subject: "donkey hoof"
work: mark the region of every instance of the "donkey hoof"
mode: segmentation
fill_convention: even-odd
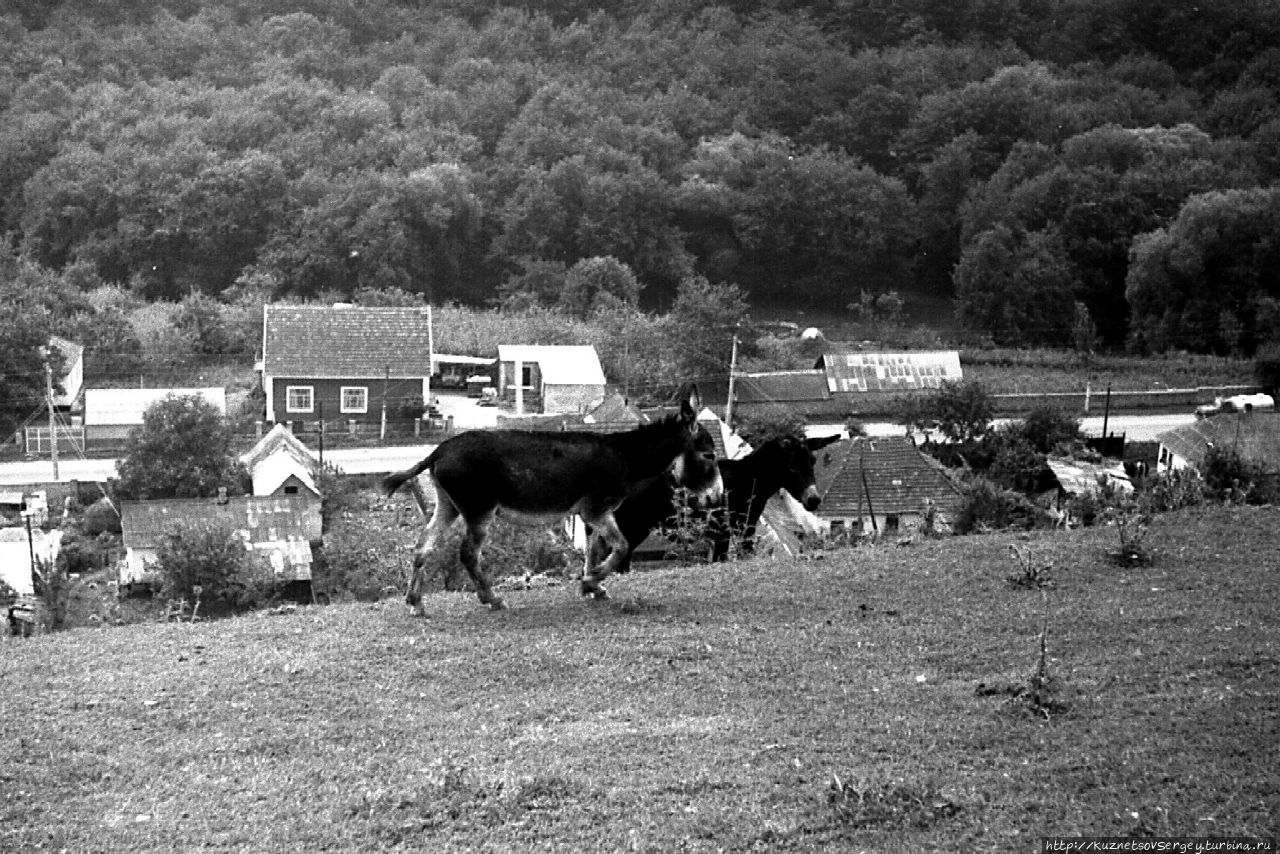
[[[584,598],[589,597],[593,598],[598,601],[608,600],[609,596],[604,587],[597,582],[590,582],[583,580],[581,587],[581,594]]]
[[[494,598],[489,604],[490,609],[494,611],[506,610],[507,606],[501,598]]]

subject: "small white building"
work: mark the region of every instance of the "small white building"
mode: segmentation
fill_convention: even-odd
[[[29,540],[26,527],[0,527],[0,579],[21,596],[34,596],[31,556],[33,552],[37,561],[51,567],[59,554],[62,535],[62,530],[48,531],[32,530]]]
[[[250,472],[253,492],[257,496],[296,494],[307,494],[319,498],[320,492],[318,480],[321,468],[318,457],[288,430],[284,424],[276,424],[252,449],[241,456],[241,461]]]
[[[595,347],[588,345],[499,345],[499,395],[509,403],[516,403],[517,414],[533,413],[548,414],[584,414],[604,401],[606,381]]]
[[[171,388],[149,389],[129,388],[91,388],[85,390],[84,415],[85,439],[88,446],[122,442],[135,427],[142,425],[145,412],[152,406],[169,397],[198,396],[209,402],[222,416],[227,413],[226,393],[223,387]]]

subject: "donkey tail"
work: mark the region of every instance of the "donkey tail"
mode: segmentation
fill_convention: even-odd
[[[379,489],[384,496],[390,496],[394,493],[405,483],[411,479],[416,477],[433,466],[435,461],[436,453],[432,453],[409,469],[388,475],[380,482]]]

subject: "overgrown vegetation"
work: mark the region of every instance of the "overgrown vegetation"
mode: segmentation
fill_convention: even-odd
[[[184,602],[193,607],[197,601],[203,604],[203,613],[213,617],[260,608],[273,598],[276,585],[274,570],[263,556],[254,554],[239,535],[229,529],[211,524],[189,523],[176,526],[164,536],[157,550],[156,564],[161,580],[159,595],[170,602]]]
[[[328,301],[402,290],[431,302],[557,308],[577,318],[668,310],[681,288],[734,284],[752,304],[831,309],[873,331],[907,334],[914,303],[956,307],[970,339],[1074,349],[1081,359],[1125,347],[1249,355],[1275,338],[1276,141],[1280,126],[1273,45],[1280,41],[1280,12],[1262,0],[1196,5],[1067,0],[1007,5],[994,15],[984,3],[744,4],[476,4],[309,0],[56,4],[17,1],[0,22],[0,233],[11,251],[0,268],[6,346],[0,354],[0,397],[20,420],[41,396],[38,349],[53,331],[88,345],[91,378],[112,385],[178,369],[211,371],[252,354],[262,302],[287,298]],[[722,373],[726,353],[704,347]]]

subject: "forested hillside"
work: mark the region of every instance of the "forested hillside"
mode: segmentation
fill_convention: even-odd
[[[102,352],[124,353],[137,300],[252,306],[264,299],[334,299],[393,287],[438,303],[550,305],[584,318],[602,303],[668,310],[684,282],[735,284],[751,303],[839,308],[892,290],[905,300],[951,305],[964,328],[1002,344],[1053,344],[1249,353],[1276,334],[1280,300],[1280,5],[1270,0],[839,0],[767,3],[619,2],[605,12],[571,0],[516,4],[415,0],[101,0],[92,4],[10,0],[0,21],[0,226],[9,251],[0,271],[4,325],[18,322],[33,343],[62,326]],[[201,341],[211,351],[253,345],[250,340]]]

